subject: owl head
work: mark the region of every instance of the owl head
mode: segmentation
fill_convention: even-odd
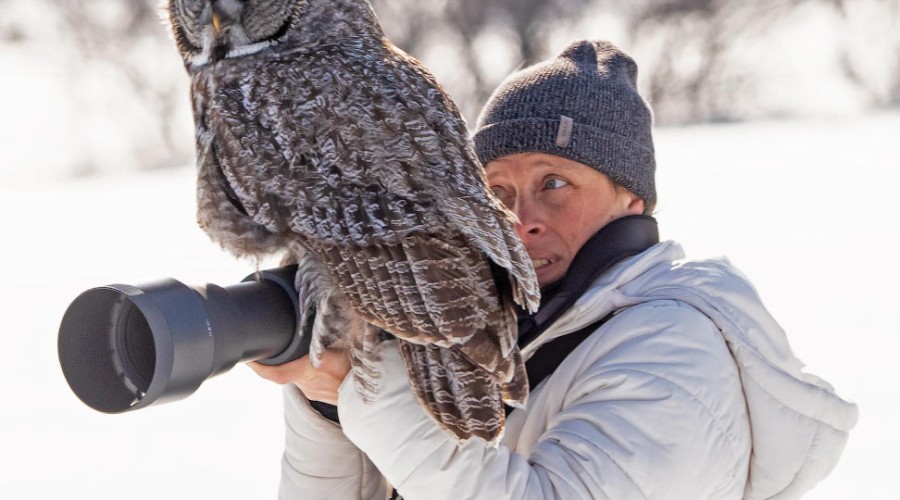
[[[168,15],[177,45],[186,65],[195,67],[227,58],[254,53],[278,41],[288,33],[304,0],[168,0]]]

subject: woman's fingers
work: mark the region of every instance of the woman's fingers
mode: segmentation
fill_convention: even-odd
[[[291,383],[298,387],[308,399],[332,404],[336,404],[338,392],[340,386],[350,370],[349,356],[345,350],[328,349],[324,351],[318,367],[313,367],[309,355],[277,366],[269,366],[254,362],[247,363],[258,375],[265,379],[281,385]]]

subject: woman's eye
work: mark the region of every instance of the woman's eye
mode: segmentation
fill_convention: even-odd
[[[563,179],[554,177],[546,180],[544,186],[545,189],[557,189],[565,186],[569,184],[568,182]]]
[[[491,186],[491,190],[496,197],[506,206],[510,208],[513,202],[513,198],[510,192],[502,187],[498,186]]]
[[[495,196],[501,199],[502,199],[508,196],[509,194],[504,188],[497,186],[491,186],[491,190]]]

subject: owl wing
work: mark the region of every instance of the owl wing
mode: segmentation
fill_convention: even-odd
[[[423,85],[416,86],[414,95],[419,107],[430,110],[424,115],[425,123],[420,133],[424,136],[414,139],[424,156],[441,158],[445,161],[430,161],[425,164],[425,175],[429,178],[441,178],[448,193],[436,200],[439,212],[443,214],[449,227],[462,234],[493,263],[508,273],[513,300],[524,309],[535,312],[540,303],[540,292],[531,260],[515,230],[517,219],[496,197],[489,188],[484,170],[475,153],[466,124],[454,101],[421,63],[398,49],[388,46],[397,70],[403,72],[405,80],[420,80]]]

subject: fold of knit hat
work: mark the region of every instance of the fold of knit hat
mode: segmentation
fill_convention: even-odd
[[[558,56],[512,74],[501,84],[488,101],[477,121],[474,139],[477,155],[483,164],[510,154],[536,152],[561,156],[590,166],[630,190],[649,204],[656,203],[654,150],[652,138],[652,111],[636,89],[637,67],[632,58],[608,42],[582,40],[572,44]]]

